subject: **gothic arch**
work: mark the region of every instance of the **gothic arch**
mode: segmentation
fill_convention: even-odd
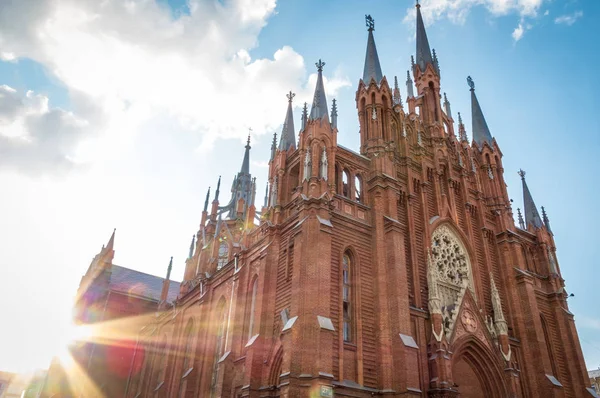
[[[271,365],[268,376],[268,384],[278,389],[279,383],[279,379],[282,372],[283,352],[283,347],[279,341],[278,346],[272,359]]]
[[[505,383],[503,371],[498,356],[493,354],[479,339],[472,335],[466,335],[455,342],[453,348],[454,354],[452,360],[452,374],[454,382],[457,386],[462,398],[477,398],[481,397],[492,398],[503,398],[507,396],[507,389]]]

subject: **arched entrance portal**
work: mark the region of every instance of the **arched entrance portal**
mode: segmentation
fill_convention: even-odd
[[[479,341],[473,337],[469,337],[461,343],[456,351],[453,359],[452,374],[454,381],[460,393],[460,398],[503,398],[507,396],[507,391],[504,383],[503,372],[499,364],[499,360],[484,346]]]

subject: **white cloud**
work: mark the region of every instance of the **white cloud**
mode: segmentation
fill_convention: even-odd
[[[93,130],[89,125],[88,121],[62,109],[49,107],[48,97],[29,91],[23,94],[6,85],[1,85],[0,90],[0,167],[12,167],[22,171],[39,173],[45,171],[68,170],[74,165],[76,154],[76,147],[79,141],[86,136],[90,136]]]
[[[524,28],[522,23],[519,23],[519,24],[515,29],[512,34],[512,36],[515,42],[519,41],[523,36],[524,32]]]
[[[72,92],[77,92],[79,100],[91,103],[102,110],[111,140],[124,140],[123,136],[139,134],[139,126],[160,114],[174,121],[171,132],[192,131],[202,136],[201,150],[209,149],[218,138],[242,138],[250,125],[256,134],[269,133],[282,123],[286,104],[284,95],[290,88],[298,93],[296,104],[310,100],[314,86],[314,74],[306,83],[307,71],[313,71],[312,62],[306,67],[303,57],[287,45],[274,52],[272,58],[252,59],[249,53],[257,44],[258,34],[275,10],[275,0],[232,0],[220,2],[189,0],[189,13],[173,18],[170,10],[154,1],[140,0],[100,2],[96,0],[25,0],[6,4],[0,10],[0,49],[14,58],[30,57],[46,66]],[[327,70],[326,88],[330,97],[340,88],[350,84],[347,78]]]
[[[577,11],[572,14],[568,14],[559,16],[560,17],[555,18],[554,22],[557,24],[563,24],[569,26],[573,25],[576,21],[582,17],[583,17],[583,12],[581,11]]]
[[[594,329],[600,331],[600,319],[598,318],[594,318],[583,316],[581,316],[577,318],[578,322],[578,324],[585,328]]]
[[[460,24],[464,24],[472,8],[479,6],[483,7],[494,16],[502,16],[512,14],[517,14],[521,19],[537,17],[540,8],[545,0],[431,0],[427,1],[423,0],[421,10],[426,25],[430,25],[436,21],[446,18],[454,23]],[[404,19],[404,23],[414,24],[416,12],[415,7],[410,7]],[[512,33],[513,38],[517,41],[521,38],[524,32],[528,28],[521,23]]]

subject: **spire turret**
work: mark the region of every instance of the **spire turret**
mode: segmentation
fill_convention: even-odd
[[[250,174],[249,169],[249,153],[251,148],[250,143],[250,133],[252,130],[250,127],[247,142],[247,143],[245,147],[245,152],[242,164],[241,171],[242,174]]]
[[[265,194],[264,198],[264,202],[263,206],[264,208],[268,207],[268,200],[269,184],[267,180]]]
[[[544,206],[541,206],[542,214],[542,219],[546,228],[548,231],[548,232],[552,233],[552,231],[550,225],[549,220],[546,213]]]
[[[159,310],[162,310],[166,308],[168,295],[170,284],[170,276],[172,268],[173,258],[171,256],[170,261],[167,270],[167,274],[165,279],[163,280],[163,284],[161,294],[159,305]]]
[[[316,65],[318,73],[317,82],[315,90],[309,120],[319,120],[323,118],[328,118],[328,109],[326,99],[322,74],[323,67],[326,65],[320,58]]]
[[[520,208],[517,208],[518,220],[519,225],[521,229],[525,229],[525,225],[524,221]]]
[[[293,118],[292,101],[296,94],[291,91],[287,94],[288,102],[288,106],[286,116],[284,123],[280,142],[279,146],[279,150],[286,151],[290,149],[295,150],[296,146],[295,131]]]
[[[445,111],[447,116],[452,119],[451,107],[450,103],[447,98],[446,93],[443,94],[444,100],[444,105]]]
[[[303,132],[306,127],[306,125],[308,118],[308,114],[307,103],[305,102],[303,107],[302,116],[302,130]]]
[[[194,254],[195,244],[195,240],[196,236],[194,234],[190,245],[188,256],[188,259],[190,259],[192,258]]]
[[[170,280],[171,270],[172,272],[173,257],[171,256],[169,264],[167,270],[166,280]]]
[[[337,104],[335,97],[332,101],[331,120],[331,124],[333,128],[337,128],[337,115],[338,117]]]
[[[458,120],[459,134],[459,138],[461,142],[467,142],[468,144],[468,138],[467,136],[465,127],[460,112],[458,112]]]
[[[383,76],[378,56],[373,34],[374,28],[374,19],[370,15],[366,15],[365,18],[368,29],[368,39],[365,60],[363,76],[363,81],[366,85],[370,84],[372,78],[378,85]]]
[[[106,251],[114,250],[114,244],[116,228],[114,228],[110,238],[105,248]]]
[[[274,132],[273,137],[271,148],[271,156],[270,160],[273,160],[275,156],[275,153],[277,149],[277,134],[278,133]]]
[[[518,173],[522,180],[523,188],[524,202],[525,224],[527,228],[531,225],[535,228],[541,228],[543,224],[533,199],[526,182],[525,177],[526,172],[520,169]]]
[[[407,71],[407,78],[406,82],[407,90],[407,98],[411,98],[414,97],[414,93],[413,82],[410,75],[410,71]]]
[[[210,195],[210,186],[207,191],[206,197],[203,210],[205,212],[207,212],[208,208],[209,199]]]
[[[489,129],[475,93],[475,85],[473,79],[468,75],[467,80],[471,93],[472,117],[472,129],[473,139],[480,148],[483,146],[484,142],[487,142],[491,147],[492,143],[492,136]]]
[[[215,196],[214,201],[218,201],[220,191],[221,177],[220,175],[219,177],[217,187],[215,194]]]
[[[424,24],[420,9],[420,5],[417,1],[416,8],[417,19],[416,24],[416,62],[422,72],[424,72],[428,63],[435,67]]]
[[[400,90],[399,88],[397,76],[394,76],[394,81],[393,100],[393,104],[396,105],[400,105],[401,108],[403,106],[402,101]]]

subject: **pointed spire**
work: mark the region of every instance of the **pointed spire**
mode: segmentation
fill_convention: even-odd
[[[326,99],[322,74],[322,71],[325,64],[320,58],[316,65],[318,73],[317,82],[314,94],[313,103],[311,109],[310,116],[309,120],[319,120],[322,118],[328,118],[328,109]]]
[[[439,63],[435,49],[432,50],[433,58],[433,65],[438,75],[439,76],[441,77],[440,69],[439,67]]]
[[[444,105],[445,111],[447,116],[452,119],[452,115],[450,102],[448,100],[445,91],[443,95],[444,97]]]
[[[433,61],[431,52],[423,20],[420,9],[420,5],[417,1],[416,8],[417,12],[416,29],[416,62],[422,72],[424,72],[428,63],[429,63],[435,66]]]
[[[491,147],[492,143],[492,137],[489,129],[480,106],[475,93],[475,85],[472,78],[468,75],[467,80],[471,93],[472,117],[472,129],[473,139],[480,148],[483,146],[484,142],[487,142]]]
[[[273,160],[275,156],[275,154],[277,147],[277,134],[278,133],[274,132],[273,137],[273,139],[271,147],[271,156],[270,160]]]
[[[552,231],[550,225],[549,220],[546,213],[544,206],[541,206],[542,214],[542,219],[545,225],[548,232],[552,233]]]
[[[304,104],[302,114],[302,129],[303,131],[306,127],[306,125],[308,118],[308,113],[307,104],[305,101]]]
[[[394,105],[400,105],[401,108],[403,105],[399,87],[398,82],[397,76],[394,76],[394,84],[393,97],[393,101]]]
[[[524,221],[520,208],[517,208],[518,219],[519,225],[521,229],[525,229],[525,225]]]
[[[288,99],[288,106],[285,121],[284,121],[281,139],[279,146],[279,150],[286,151],[290,149],[295,150],[296,146],[295,131],[293,118],[292,101],[296,94],[291,91],[286,95]]]
[[[519,170],[518,174],[519,174],[522,180],[523,188],[524,202],[525,224],[527,228],[531,224],[535,228],[541,228],[543,224],[536,207],[529,189],[525,180],[525,171]]]
[[[338,117],[337,104],[335,97],[332,101],[331,120],[331,124],[333,128],[337,128],[337,115]]]
[[[406,83],[407,89],[407,98],[415,97],[414,96],[413,82],[410,75],[410,71],[407,71],[407,79]]]
[[[373,34],[374,28],[374,19],[369,15],[365,15],[366,25],[368,28],[368,39],[365,60],[363,76],[363,82],[368,86],[373,78],[378,85],[383,77],[375,43]]]
[[[268,207],[268,200],[269,184],[267,180],[265,194],[264,198],[264,202],[263,207]]]
[[[507,329],[507,323],[503,313],[500,295],[496,286],[492,273],[490,273],[491,297],[494,315],[494,322],[497,331],[499,335],[506,335],[508,330]]]
[[[110,250],[114,250],[114,244],[116,228],[114,228],[110,238],[105,248],[107,251]]]
[[[252,189],[250,205],[253,206],[254,206],[255,202],[256,192],[256,178],[255,176],[252,180]]]
[[[166,280],[170,280],[171,270],[172,272],[173,257],[171,256],[167,271]]]
[[[203,210],[205,212],[207,212],[209,200],[210,194],[210,186],[207,191],[206,197]]]
[[[195,243],[196,236],[194,234],[190,245],[188,257],[188,259],[191,259],[193,256],[194,255]]]
[[[221,177],[220,175],[219,177],[217,187],[215,194],[215,196],[214,201],[218,201],[220,191]]]
[[[463,121],[460,112],[458,112],[458,120],[459,134],[459,138],[461,142],[467,142],[468,144],[468,139]]]
[[[249,128],[249,132],[247,140],[247,143],[245,147],[245,152],[242,164],[241,173],[250,174],[249,169],[249,153],[251,148],[250,143],[250,138],[251,140],[250,134],[252,130],[253,129]]]

